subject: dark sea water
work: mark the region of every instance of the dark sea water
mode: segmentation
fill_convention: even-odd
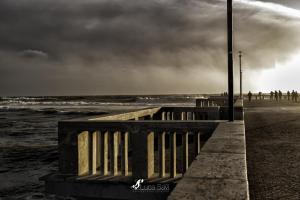
[[[61,120],[100,115],[106,113],[114,113],[148,107],[168,105],[168,106],[185,105],[195,105],[195,98],[203,97],[201,95],[153,95],[149,96],[79,96],[57,97],[0,97],[0,199],[55,199],[50,196],[45,197],[43,193],[43,182],[39,181],[40,177],[57,170],[58,163],[57,142],[57,122]]]

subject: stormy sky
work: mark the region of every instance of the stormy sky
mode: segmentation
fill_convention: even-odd
[[[207,93],[221,92],[227,90],[226,19],[226,0],[220,0],[57,0],[0,0],[0,95],[77,95],[126,94]],[[268,0],[263,1],[247,0],[234,0],[234,39],[236,83],[235,87],[238,91],[238,60],[237,52],[241,49],[244,53],[244,60],[245,90],[266,90],[273,87],[269,83],[290,79],[285,76],[296,74],[296,67],[300,62],[296,59],[300,52],[300,2],[296,0]],[[284,84],[284,89],[297,89],[298,79]]]

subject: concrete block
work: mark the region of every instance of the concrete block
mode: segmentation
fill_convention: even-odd
[[[186,178],[177,183],[176,190],[171,193],[167,200],[243,200],[248,199],[247,185],[247,181],[243,180],[221,179],[202,179]]]
[[[199,154],[191,165],[188,171],[186,172],[185,177],[204,178],[211,178],[234,179],[238,179],[245,180],[247,179],[246,168],[246,161],[245,163],[246,158],[244,154],[240,154],[218,153],[207,153],[201,152],[203,153]]]

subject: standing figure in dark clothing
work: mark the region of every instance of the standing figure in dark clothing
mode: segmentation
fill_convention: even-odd
[[[274,100],[273,99],[274,92],[272,90],[270,93],[270,100]]]
[[[298,94],[296,90],[295,92],[295,102],[297,102],[298,96]]]
[[[290,100],[290,91],[287,91],[287,96],[289,102]]]
[[[259,94],[259,100],[262,100],[262,92],[259,92],[258,96]]]
[[[292,94],[292,101],[296,100],[295,99],[295,91],[293,89]]]
[[[281,102],[282,98],[282,93],[280,89],[279,91],[279,99]]]
[[[252,98],[252,94],[249,90],[248,97],[248,98],[250,102]]]
[[[278,93],[276,89],[275,92],[275,100],[278,101]]]

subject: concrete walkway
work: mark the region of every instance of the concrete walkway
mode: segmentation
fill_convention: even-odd
[[[245,114],[246,136],[247,159],[248,175],[250,194],[250,199],[273,199],[282,199],[286,200],[291,199],[300,200],[300,104],[294,104],[286,102],[279,103],[266,101],[255,101],[250,103],[245,100]]]

